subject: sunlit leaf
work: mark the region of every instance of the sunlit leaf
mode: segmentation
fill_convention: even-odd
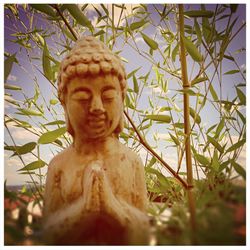
[[[246,139],[241,139],[243,140],[239,141],[231,146],[231,147],[228,148],[226,152],[228,153],[229,152],[236,150],[241,147],[246,143]]]
[[[42,116],[42,113],[38,111],[31,109],[24,109],[18,108],[18,110],[22,113],[16,113],[18,114],[30,116]]]
[[[213,170],[218,171],[220,167],[220,165],[218,155],[218,151],[216,150],[215,149],[214,154],[212,159],[211,168],[212,166]]]
[[[180,143],[178,139],[173,135],[170,133],[169,134],[171,138],[174,142],[176,145],[180,145]]]
[[[175,123],[171,125],[175,126],[176,128],[183,129],[184,127],[184,123]]]
[[[142,36],[143,39],[152,50],[154,50],[158,49],[158,43],[156,42],[145,34],[141,32],[140,32]]]
[[[244,93],[238,88],[236,88],[237,93],[238,97],[240,100],[240,104],[242,105],[246,105],[246,97]]]
[[[184,12],[184,15],[191,17],[205,17],[209,18],[213,17],[214,13],[213,11],[201,10],[191,10],[193,11],[188,11]]]
[[[6,59],[5,58],[4,65],[4,81],[5,83],[12,69],[13,63],[16,62],[17,64],[16,54],[14,54],[10,56]]]
[[[42,59],[43,70],[44,74],[48,79],[52,81],[53,79],[53,74],[51,66],[49,50],[48,49],[46,41],[44,44]]]
[[[217,127],[215,134],[215,138],[218,138],[221,132],[225,125],[225,118],[223,117]]]
[[[137,80],[135,76],[136,75],[133,75],[133,79],[134,91],[137,95],[139,91],[139,88]]]
[[[197,124],[200,124],[201,120],[201,116],[200,118],[199,114],[196,113],[194,109],[190,107],[189,109],[190,113],[190,114],[194,120]]]
[[[231,162],[236,172],[240,175],[245,179],[246,179],[246,171],[241,165],[237,163],[233,160],[231,160]]]
[[[244,125],[245,123],[246,125],[246,118],[240,111],[236,110],[236,111],[240,118]]]
[[[92,31],[93,31],[93,27],[91,23],[88,19],[78,7],[76,4],[66,4],[66,7],[74,19],[81,25],[87,27]]]
[[[19,171],[28,171],[38,169],[44,167],[46,165],[44,161],[40,160],[36,161],[35,161],[18,170]]]
[[[22,146],[18,146],[15,151],[17,151],[11,156],[18,155],[22,155],[30,152],[34,150],[37,144],[35,142],[31,142],[29,143],[28,143]]]
[[[169,123],[171,122],[171,116],[167,115],[146,115],[146,118],[150,119],[150,120]]]
[[[184,42],[186,48],[190,56],[191,56],[193,60],[197,62],[201,62],[203,59],[202,55],[200,53],[197,48],[193,43],[192,41],[188,39],[184,36],[182,36],[182,38]]]
[[[147,168],[151,168],[156,162],[156,158],[154,157],[153,156],[147,166]]]
[[[194,25],[197,37],[197,45],[200,45],[202,41],[202,36],[201,32],[200,27],[196,19],[195,18]]]
[[[4,84],[4,88],[6,89],[13,90],[21,90],[23,89],[19,86],[7,84]]]
[[[67,37],[73,41],[77,41],[77,40],[73,34],[68,30],[68,28],[63,29],[62,26],[61,28],[63,32]]]
[[[65,123],[65,121],[61,120],[57,120],[46,124],[44,124],[45,126],[54,125],[64,125]]]
[[[52,105],[56,105],[58,102],[58,100],[56,99],[50,99],[50,104]]]
[[[198,154],[194,154],[195,157],[198,162],[204,166],[207,166],[211,163],[210,162],[207,157],[203,156],[205,155]]]
[[[225,75],[229,75],[234,74],[240,72],[239,70],[229,70],[231,71],[227,71],[227,72],[223,74]]]
[[[218,96],[214,89],[212,84],[211,83],[209,89],[212,96],[214,100],[214,101],[218,101]]]
[[[172,61],[175,62],[177,54],[178,54],[179,50],[179,44],[178,42],[172,52]]]
[[[57,138],[66,133],[67,130],[66,127],[64,127],[51,131],[47,132],[41,135],[38,141],[39,144],[47,144],[55,141]]]
[[[95,37],[98,36],[105,34],[105,31],[103,30],[101,30],[94,34]]]
[[[200,77],[196,78],[191,81],[191,85],[193,85],[198,84],[198,83],[207,81],[209,79],[206,77]]]
[[[217,149],[219,150],[219,152],[223,153],[224,151],[223,147],[221,146],[215,138],[211,137],[208,135],[207,134],[207,138],[210,143]]]
[[[46,14],[50,16],[51,17],[56,17],[56,14],[53,8],[48,4],[30,4],[30,6],[34,9]]]
[[[133,30],[139,29],[141,27],[146,23],[145,20],[142,20],[138,22],[134,22],[130,24],[130,29]]]

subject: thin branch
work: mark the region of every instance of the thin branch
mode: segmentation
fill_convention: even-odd
[[[124,113],[126,117],[130,123],[138,137],[140,142],[147,150],[148,151],[164,166],[179,182],[187,189],[191,188],[193,186],[189,186],[186,182],[186,181],[181,178],[164,160],[153,150],[147,142],[142,136],[135,125],[132,120],[129,116],[125,110]]]

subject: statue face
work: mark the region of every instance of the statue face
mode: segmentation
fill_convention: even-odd
[[[75,139],[77,136],[91,139],[104,138],[112,134],[118,125],[123,111],[123,103],[119,80],[118,80],[117,76],[110,74],[105,74],[107,75],[89,76],[84,78],[76,77],[71,80],[67,87],[66,102],[64,107],[71,125],[74,132]]]

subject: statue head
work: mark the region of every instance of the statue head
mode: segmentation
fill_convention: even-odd
[[[87,36],[77,41],[75,45],[66,57],[62,60],[58,78],[58,92],[59,98],[65,111],[66,122],[68,131],[74,138],[78,134],[87,138],[93,139],[105,137],[114,134],[118,135],[122,131],[123,125],[123,101],[125,97],[127,84],[125,70],[119,57],[106,47],[102,42],[91,36]]]

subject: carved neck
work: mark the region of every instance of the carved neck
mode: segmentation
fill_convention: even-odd
[[[86,139],[81,138],[79,139],[75,138],[72,146],[78,154],[82,154],[101,153],[106,153],[106,152],[114,150],[114,147],[118,147],[116,145],[118,141],[117,136],[114,134],[104,138],[92,139]]]

